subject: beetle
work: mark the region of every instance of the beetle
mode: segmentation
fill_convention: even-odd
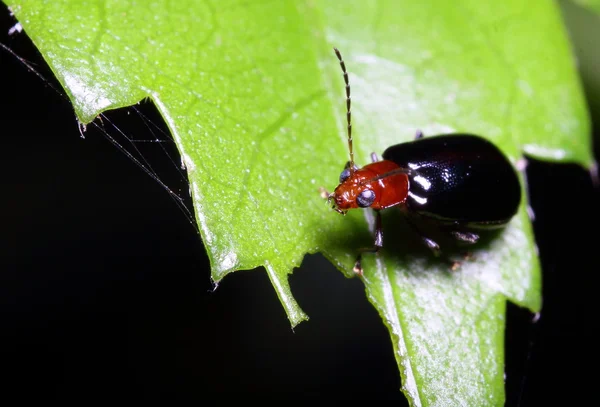
[[[360,249],[353,271],[362,276],[361,257],[364,252],[377,253],[383,245],[381,210],[398,206],[406,215],[407,223],[417,231],[423,243],[438,257],[441,253],[439,244],[424,233],[420,225],[422,221],[429,222],[456,241],[474,245],[479,239],[481,231],[503,228],[517,212],[521,201],[521,186],[517,172],[505,155],[490,141],[478,135],[462,133],[444,134],[425,137],[421,131],[417,132],[414,140],[391,146],[384,151],[383,160],[379,160],[375,152],[371,154],[372,162],[359,169],[354,162],[351,113],[351,97],[348,73],[340,51],[333,48],[341,67],[345,84],[348,147],[350,158],[339,178],[339,184],[332,194],[322,190],[322,194],[337,212],[345,215],[350,208],[373,208],[376,216],[373,248]]]

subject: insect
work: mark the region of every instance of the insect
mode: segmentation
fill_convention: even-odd
[[[471,134],[448,134],[426,137],[418,130],[415,140],[391,146],[384,151],[383,160],[379,160],[375,153],[371,154],[372,162],[359,169],[354,162],[351,113],[351,97],[348,73],[340,51],[334,48],[341,67],[345,84],[348,147],[350,159],[339,177],[339,184],[332,193],[322,191],[328,202],[333,201],[333,209],[345,215],[350,208],[373,208],[376,216],[373,248],[360,249],[353,271],[362,276],[361,258],[364,252],[377,253],[383,245],[381,210],[397,206],[406,214],[407,223],[417,231],[423,243],[438,257],[441,253],[439,244],[423,232],[421,225],[423,221],[428,222],[453,239],[466,244],[475,244],[479,239],[481,231],[503,228],[517,212],[521,199],[521,187],[517,173],[507,158],[494,144],[482,137]]]

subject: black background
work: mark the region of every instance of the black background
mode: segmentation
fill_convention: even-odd
[[[195,228],[163,188],[91,126],[82,140],[70,103],[5,50],[0,50],[1,223],[0,242],[0,358],[2,399],[17,394],[21,400],[94,400],[100,397],[146,399],[228,400],[243,394],[245,400],[332,401],[389,400],[394,406],[405,403],[388,333],[372,306],[367,302],[359,279],[346,279],[320,256],[308,256],[289,280],[297,300],[312,319],[292,330],[264,271],[239,272],[226,278],[213,293],[205,251]],[[599,193],[593,190],[587,172],[575,165],[551,165],[532,161],[527,171],[532,205],[536,214],[535,230],[543,264],[544,306],[540,321],[532,325],[532,314],[509,304],[506,343],[507,405],[532,405],[562,397],[571,404],[589,394],[587,377],[579,367],[592,358],[589,326],[595,288],[591,281],[598,269],[597,241]],[[3,8],[0,12],[0,42],[31,62],[46,80],[59,87],[25,33],[8,37],[7,32],[14,21]],[[161,149],[149,144],[142,152],[168,187],[186,197],[187,186]],[[145,134],[145,126],[130,109],[109,113],[107,117],[130,134]],[[162,123],[151,102],[138,106],[155,123]]]

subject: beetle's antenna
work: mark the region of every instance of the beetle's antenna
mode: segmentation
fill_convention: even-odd
[[[345,63],[340,52],[337,48],[334,48],[335,53],[340,63],[341,68],[343,73],[343,77],[345,82],[346,99],[347,113],[347,125],[348,145],[350,157],[350,166],[349,164],[350,171],[354,171],[354,160],[353,147],[351,117],[351,97],[349,80],[348,73],[345,66]]]

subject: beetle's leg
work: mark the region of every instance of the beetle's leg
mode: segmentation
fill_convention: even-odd
[[[427,237],[420,235],[421,239],[426,246],[431,250],[434,255],[434,256],[439,257],[441,254],[441,250],[438,244],[433,240]]]
[[[439,245],[433,240],[425,236],[422,232],[420,228],[410,217],[406,217],[407,222],[420,237],[423,242],[433,253],[437,257],[441,256],[441,251]]]
[[[451,266],[451,270],[454,271],[458,270],[461,266],[463,262],[473,261],[475,258],[472,253],[468,252],[467,252],[463,254],[463,259],[459,261],[452,261]]]
[[[451,231],[450,234],[457,240],[464,243],[471,244],[475,244],[479,239],[479,235],[471,232],[461,231]]]
[[[469,245],[474,244],[478,241],[480,236],[477,234],[472,232],[457,230],[451,230],[449,233],[453,238],[459,242],[464,243]],[[463,262],[469,261],[473,260],[473,255],[469,252],[463,253],[463,259],[459,261],[453,261],[452,263],[451,270],[454,271],[458,270],[461,266]]]
[[[415,138],[417,140],[423,138],[424,136],[423,132],[419,129],[417,131],[416,129]]]
[[[371,159],[373,163],[379,161],[379,159],[376,153],[374,152],[372,152],[371,155]]]
[[[363,248],[359,250],[353,270],[356,273],[360,276],[362,276],[363,272],[361,265],[361,261],[363,253],[377,253],[383,245],[383,241],[382,222],[380,211],[375,211],[376,217],[375,234],[374,247],[370,248]]]

